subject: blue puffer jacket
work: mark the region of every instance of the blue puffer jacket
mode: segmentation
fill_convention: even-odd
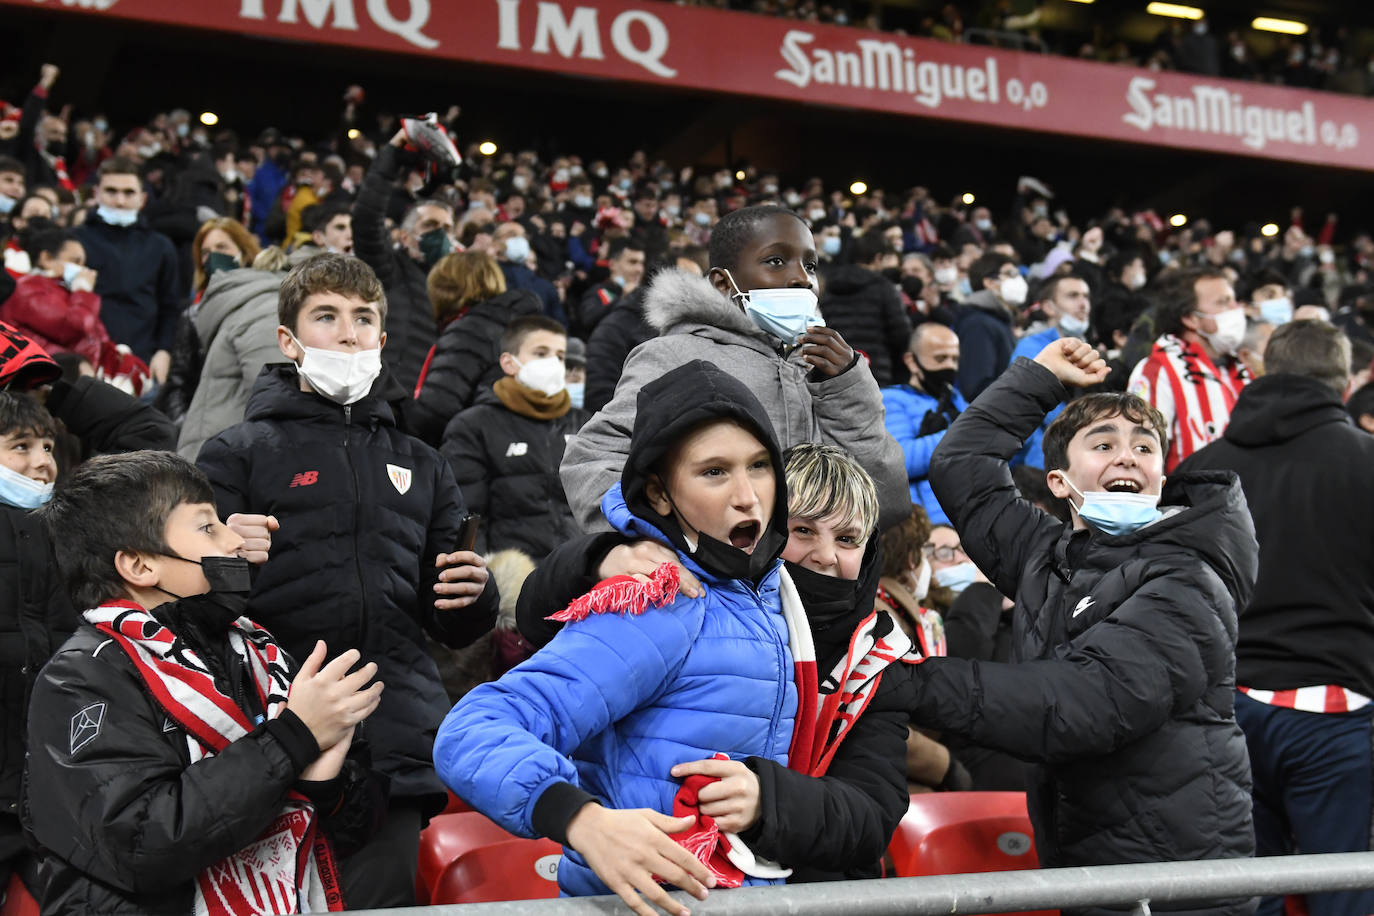
[[[904,456],[912,501],[923,507],[932,524],[949,524],[948,516],[935,497],[928,479],[931,457],[945,434],[945,429],[922,436],[920,432],[924,419],[938,406],[938,399],[923,391],[919,391],[907,384],[884,387],[881,392],[885,413],[884,422],[888,431],[901,447]],[[963,396],[956,388],[953,397],[953,406],[961,414],[968,406]]]
[[[482,685],[466,695],[441,724],[434,750],[435,768],[453,791],[512,833],[533,836],[532,812],[543,791],[563,781],[591,792],[609,808],[649,808],[669,814],[680,783],[668,775],[672,766],[722,752],[735,760],[757,755],[786,765],[797,706],[793,664],[778,591],[779,561],[754,590],[748,583],[712,576],[681,553],[683,564],[703,582],[705,595],[697,600],[680,597],[664,608],[651,608],[640,615],[598,614],[565,627],[550,644],[495,683]],[[628,511],[618,483],[605,496],[602,507],[609,521],[625,535],[669,543],[668,537]],[[609,894],[578,853],[567,848],[557,876],[564,895]],[[749,878],[751,884],[778,883]]]

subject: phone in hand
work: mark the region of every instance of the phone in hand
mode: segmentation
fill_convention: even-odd
[[[478,514],[468,514],[461,520],[455,551],[473,551],[479,527],[483,517]]]

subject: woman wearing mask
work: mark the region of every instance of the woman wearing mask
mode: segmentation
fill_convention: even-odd
[[[195,269],[193,303],[179,319],[173,344],[171,365],[167,379],[158,392],[155,406],[165,414],[180,428],[184,421],[200,380],[204,358],[202,338],[197,329],[196,316],[211,278],[222,272],[237,269],[251,263],[261,249],[257,240],[245,227],[232,218],[214,218],[203,223],[197,232],[191,246],[192,260]]]
[[[31,272],[18,279],[15,292],[0,308],[0,319],[18,329],[49,353],[75,352],[98,368],[101,364],[102,348],[110,344],[110,338],[100,318],[101,300],[93,291],[97,272],[85,266],[85,249],[71,231],[44,223],[24,233],[21,243],[32,267]]]
[[[504,376],[499,364],[501,334],[513,318],[544,313],[537,295],[527,290],[509,290],[499,263],[486,252],[469,251],[445,255],[432,269],[427,280],[428,294],[441,332],[424,363],[415,391],[413,408],[406,413],[410,433],[438,447],[448,422],[460,411],[472,405],[477,393]]]

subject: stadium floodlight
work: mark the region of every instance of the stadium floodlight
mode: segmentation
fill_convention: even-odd
[[[736,181],[744,181],[747,176],[745,170],[737,170],[734,174]]]
[[[970,192],[965,192],[961,198],[963,204],[968,205],[972,205],[975,201],[975,195]]]
[[[1171,216],[1169,222],[1171,226],[1178,228],[1186,225],[1188,221],[1188,217],[1184,214],[1178,213]]]
[[[1267,223],[1259,230],[1264,237],[1273,237],[1278,235],[1280,228],[1276,223]]]
[[[1257,17],[1251,22],[1252,29],[1292,35],[1302,35],[1307,33],[1309,29],[1308,25],[1298,21],[1267,17]]]
[[[1195,20],[1201,20],[1204,16],[1203,10],[1192,6],[1163,2],[1152,2],[1147,5],[1146,11],[1151,14],[1168,17]]]
[[[861,180],[856,180],[851,184],[849,189],[851,193],[857,196],[861,196],[867,192],[868,188],[867,184]]]
[[[219,118],[216,113],[209,111],[201,112],[199,119],[202,124],[206,126],[214,126],[219,123]]]
[[[361,131],[356,128],[350,128],[347,133],[348,139],[352,140],[357,138],[361,136]]]
[[[492,156],[497,152],[498,148],[494,142],[488,140],[479,144],[478,151],[485,156]]]
[[[1074,2],[1085,4],[1091,4],[1095,2],[1095,0],[1071,0]]]

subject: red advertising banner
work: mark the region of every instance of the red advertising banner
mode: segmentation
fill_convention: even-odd
[[[1374,171],[1374,101],[1359,97],[1117,66],[710,9],[681,7],[653,0],[183,0],[0,0],[0,4],[333,44],[585,76],[1065,134]]]

